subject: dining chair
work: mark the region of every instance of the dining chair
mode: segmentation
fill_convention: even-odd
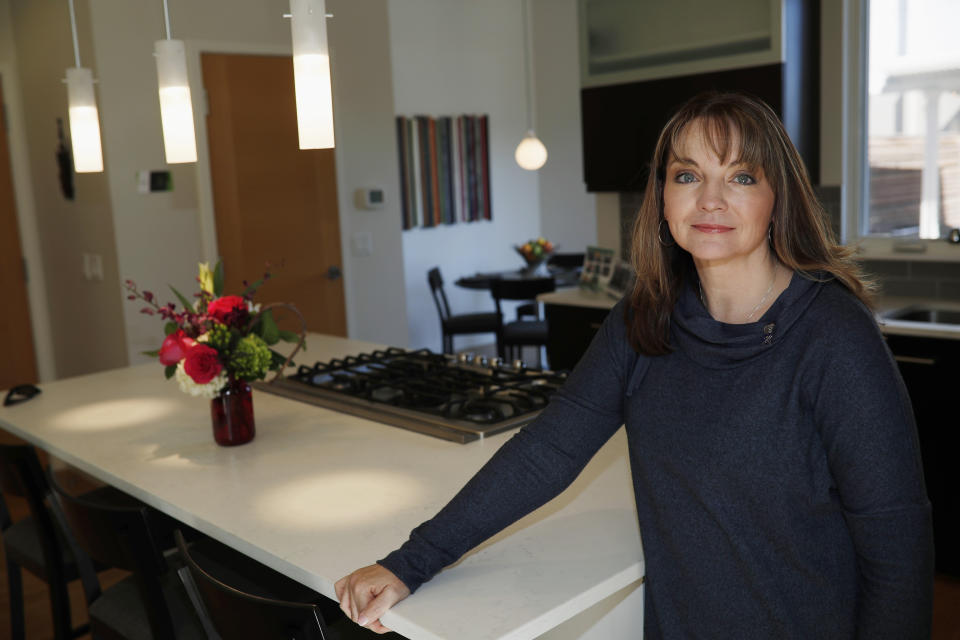
[[[453,354],[453,336],[467,334],[490,333],[498,334],[501,323],[500,311],[492,312],[457,314],[451,314],[449,304],[444,289],[442,276],[438,267],[429,269],[427,276],[428,282],[440,319],[443,338],[443,353]]]
[[[55,515],[61,514],[81,549],[94,560],[129,571],[133,574],[108,588],[102,589],[91,567],[81,562],[79,567],[90,619],[90,628],[94,638],[108,640],[206,639],[207,635],[174,568],[169,563],[158,541],[150,510],[144,505],[122,506],[71,494],[62,487],[52,473],[48,471],[48,482],[59,511],[54,511]]]
[[[538,348],[538,363],[540,363],[540,347],[546,345],[548,337],[548,326],[546,320],[540,319],[538,308],[535,302],[528,302],[520,307],[525,314],[533,309],[533,320],[524,320],[525,315],[518,316],[517,320],[503,323],[498,334],[497,348],[499,357],[514,359],[514,347],[519,358],[523,346],[534,346]],[[498,314],[502,317],[501,300],[513,300],[534,301],[537,295],[555,290],[555,280],[551,277],[526,279],[499,279],[491,282],[491,293],[494,299]]]
[[[70,532],[62,530],[45,502],[49,489],[38,457],[32,445],[0,445],[0,489],[9,495],[26,498],[30,515],[14,522],[4,499],[0,494],[0,520],[7,572],[12,640],[23,640],[25,636],[25,620],[22,581],[22,570],[26,570],[47,583],[48,587],[54,635],[57,640],[77,637],[88,632],[88,625],[72,626],[67,584],[79,577],[77,562],[66,540]]]
[[[347,618],[334,602],[240,553],[214,541],[201,539],[188,544],[179,530],[174,535],[183,566],[177,571],[211,637],[234,638],[248,637],[263,640],[324,640],[334,637],[344,640],[371,640],[375,638],[402,638],[397,634],[379,635],[355,624]]]

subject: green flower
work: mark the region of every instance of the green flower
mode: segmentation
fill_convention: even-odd
[[[270,366],[272,359],[268,345],[256,334],[250,334],[238,340],[229,356],[228,368],[235,377],[250,380],[260,379],[264,378]]]
[[[211,327],[203,336],[207,345],[215,349],[221,354],[230,353],[232,344],[236,339],[236,334],[227,326],[217,322],[211,322]]]

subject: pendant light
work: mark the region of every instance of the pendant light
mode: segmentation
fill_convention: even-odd
[[[300,149],[327,149],[335,147],[331,80],[324,0],[290,0],[291,28],[298,129]]]
[[[527,133],[515,149],[515,159],[518,165],[524,169],[533,171],[542,167],[547,160],[547,151],[545,146],[536,136],[533,125],[534,99],[532,83],[533,66],[529,20],[529,0],[523,0],[522,8],[523,14],[525,77],[527,98],[526,102],[527,112]]]
[[[69,7],[76,67],[66,69],[66,80],[68,96],[68,109],[74,168],[77,173],[103,172],[103,165],[101,138],[98,111],[93,85],[92,70],[81,67],[75,14],[73,0],[69,0]]]
[[[184,41],[172,39],[167,1],[163,1],[166,32],[166,39],[155,41],[155,54],[157,67],[160,107],[166,162],[170,164],[196,162],[197,154],[191,95],[187,71]]]

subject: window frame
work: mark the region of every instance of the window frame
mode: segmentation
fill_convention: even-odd
[[[872,236],[864,233],[868,211],[868,186],[864,179],[867,156],[867,68],[868,56],[869,0],[844,0],[843,7],[844,34],[843,129],[843,172],[841,221],[842,243],[857,246],[859,255],[865,259],[960,262],[960,245],[951,244],[943,240],[922,239],[915,237],[894,237]]]

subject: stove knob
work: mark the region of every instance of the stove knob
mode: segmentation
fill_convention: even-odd
[[[489,366],[492,368],[500,368],[503,364],[503,360],[499,357],[492,357],[489,361]]]
[[[517,369],[515,370],[521,371],[525,369],[526,367],[525,363],[521,360],[517,359],[512,361],[512,368]]]
[[[457,361],[460,363],[467,363],[472,361],[474,354],[471,352],[462,352],[457,355]]]
[[[483,367],[487,365],[487,357],[480,355],[476,355],[473,359],[473,364]]]

